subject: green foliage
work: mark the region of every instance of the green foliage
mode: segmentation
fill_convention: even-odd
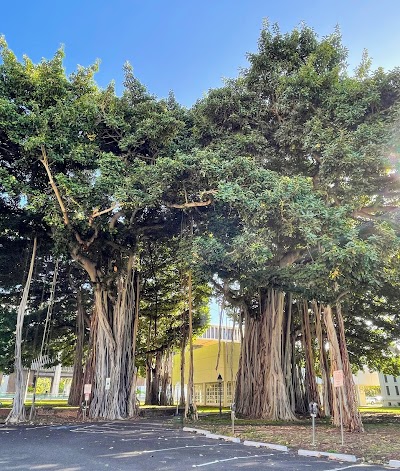
[[[399,261],[398,178],[400,69],[373,71],[367,54],[352,77],[346,71],[347,52],[337,31],[321,40],[310,27],[303,26],[283,35],[276,26],[265,25],[260,35],[258,52],[248,56],[250,66],[236,79],[227,81],[224,87],[211,91],[189,111],[178,105],[172,93],[166,100],[158,100],[137,80],[129,63],[125,67],[125,90],[118,98],[112,85],[101,91],[93,80],[98,65],[79,69],[67,78],[63,65],[64,51],[58,50],[53,59],[34,64],[27,58],[20,62],[1,38],[0,44],[0,215],[0,242],[6,250],[0,263],[14,267],[2,274],[1,287],[9,297],[0,319],[4,333],[0,338],[2,352],[9,349],[11,323],[21,280],[21,253],[33,233],[40,233],[49,253],[71,256],[83,267],[93,266],[92,279],[106,287],[110,302],[117,297],[117,278],[125,271],[128,254],[135,254],[141,260],[143,331],[140,336],[140,352],[178,345],[187,294],[182,291],[187,270],[194,272],[196,328],[201,329],[207,316],[208,282],[226,283],[238,298],[253,307],[261,290],[272,286],[306,299],[332,303],[340,296],[345,303],[347,328],[353,360],[374,366],[374,358],[389,358],[391,345],[398,335],[398,308],[394,294],[399,286]],[[59,301],[58,350],[72,342],[70,299],[73,293],[64,292]],[[59,196],[49,184],[48,172],[52,174]],[[31,316],[40,311],[37,299],[32,304]]]
[[[367,397],[372,397],[381,395],[381,390],[380,386],[364,386],[362,387],[364,391],[364,392]]]

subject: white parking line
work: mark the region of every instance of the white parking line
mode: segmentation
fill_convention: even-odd
[[[230,461],[242,459],[258,458],[261,455],[249,455],[251,456],[236,457],[224,459],[217,460],[210,462],[205,463],[198,465],[192,465],[193,468],[200,467],[202,467],[214,464]]]
[[[186,440],[190,439],[189,440],[193,441],[197,438],[195,437],[186,437],[176,436],[172,436],[167,438],[163,437],[157,439],[160,440],[167,440],[165,441],[172,440],[179,440],[181,439]],[[134,441],[155,440],[154,437],[149,437],[147,438],[124,438],[120,440],[127,442],[128,441]]]
[[[209,444],[205,445],[189,445],[178,447],[174,447],[159,449],[147,450],[127,452],[123,453],[113,454],[99,455],[102,457],[108,457],[112,456],[116,458],[128,458],[142,455],[143,454],[163,452],[191,448],[203,448],[205,447],[210,448],[216,445],[212,445]],[[219,444],[215,446],[228,446],[231,444]]]
[[[123,435],[136,434],[148,434],[146,435],[154,434],[158,435],[165,432],[176,431],[175,429],[158,429],[158,430],[142,428],[143,429],[130,429],[126,427],[120,427],[118,428],[109,426],[109,427],[100,426],[96,425],[86,425],[88,426],[76,427],[70,431],[77,433],[109,434]]]
[[[370,467],[370,465],[364,464],[354,464],[356,465],[351,465],[342,467],[334,468],[335,469],[322,470],[325,471],[340,471],[352,468],[363,467]]]

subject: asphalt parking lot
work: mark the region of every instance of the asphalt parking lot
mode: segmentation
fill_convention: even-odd
[[[194,433],[184,432],[170,421],[158,421],[142,419],[135,421],[77,424],[73,425],[28,427],[0,426],[0,471],[46,470],[53,471],[97,471],[106,469],[120,471],[155,471],[162,470],[185,471],[200,468],[207,471],[248,470],[267,470],[298,471],[302,470],[323,471],[355,470],[360,471],[377,471],[385,469],[383,467],[351,463],[343,463],[325,459],[301,457],[294,452],[281,452],[260,448],[248,447],[241,444],[212,439]]]

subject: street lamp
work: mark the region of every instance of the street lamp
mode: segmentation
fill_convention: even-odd
[[[223,379],[221,375],[222,374],[219,374],[217,380],[219,384],[219,413],[221,417],[222,415],[222,383]]]

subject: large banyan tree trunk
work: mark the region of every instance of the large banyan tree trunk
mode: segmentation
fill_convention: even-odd
[[[25,421],[26,415],[24,403],[26,392],[26,381],[23,372],[21,346],[22,348],[22,333],[24,317],[27,305],[36,254],[37,246],[37,239],[35,236],[34,240],[30,266],[21,301],[18,310],[16,330],[15,351],[15,361],[14,365],[15,377],[15,394],[11,411],[10,412],[6,419],[6,423],[17,423]]]
[[[84,307],[83,305],[81,289],[77,289],[77,308],[76,331],[76,341],[72,380],[70,392],[68,400],[68,404],[72,406],[79,406],[81,402],[81,398],[82,394],[84,373],[83,368],[84,343],[85,335],[85,330]]]
[[[330,378],[329,365],[327,354],[325,347],[325,333],[323,327],[323,308],[314,300],[312,304],[314,313],[315,321],[316,336],[319,348],[319,364],[322,383],[322,411],[319,415],[329,417],[331,413],[333,401],[333,392]]]
[[[299,302],[299,310],[302,322],[302,341],[305,359],[305,380],[308,403],[315,402],[318,406],[319,411],[321,406],[317,384],[315,368],[315,360],[313,344],[313,337],[311,329],[312,319],[311,312],[307,301],[305,300]]]
[[[160,405],[160,381],[162,366],[162,357],[163,355],[161,351],[158,351],[153,357],[153,354],[148,354],[146,360],[146,390],[145,405]]]
[[[339,370],[343,370],[344,382],[343,387],[334,388],[333,397],[333,424],[340,427],[339,403],[340,395],[342,399],[343,422],[343,426],[352,432],[362,432],[364,431],[360,413],[358,412],[355,388],[345,339],[344,328],[344,324],[340,305],[338,302],[336,309],[337,331],[335,326],[332,309],[329,305],[324,308],[324,318],[330,347],[329,351],[332,371]]]
[[[184,406],[186,402],[185,393],[185,354],[187,342],[187,337],[185,317],[185,313],[183,311],[182,316],[182,325],[181,329],[182,333],[181,335],[180,350],[180,392],[179,405]]]
[[[135,341],[137,317],[136,311],[138,307],[137,299],[138,295],[134,264],[135,257],[131,254],[127,260],[125,271],[120,269],[120,273],[115,279],[116,289],[110,292],[104,279],[96,283],[94,293],[96,322],[92,323],[96,329],[93,333],[93,350],[92,354],[93,372],[92,397],[89,412],[90,418],[122,419],[135,414],[136,410],[135,391],[135,367],[134,363],[135,349]],[[109,389],[106,389],[107,378],[109,378]]]
[[[260,294],[260,307],[258,317],[250,316],[249,310],[245,310],[245,330],[241,350],[235,395],[235,400],[237,413],[243,416],[273,420],[297,420],[292,410],[285,379],[285,373],[283,368],[284,362],[282,356],[283,347],[282,343],[285,308],[284,310],[285,294],[270,288]]]
[[[188,321],[189,327],[188,335],[189,341],[189,374],[187,390],[187,400],[185,404],[185,417],[193,420],[197,420],[198,418],[197,408],[195,399],[194,384],[194,367],[193,344],[193,320],[192,297],[192,274],[189,270],[188,279],[188,311],[189,317]]]
[[[165,405],[165,406],[173,404],[172,387],[172,353],[168,350],[163,353],[161,369],[159,373],[160,396],[159,401],[160,405]]]

